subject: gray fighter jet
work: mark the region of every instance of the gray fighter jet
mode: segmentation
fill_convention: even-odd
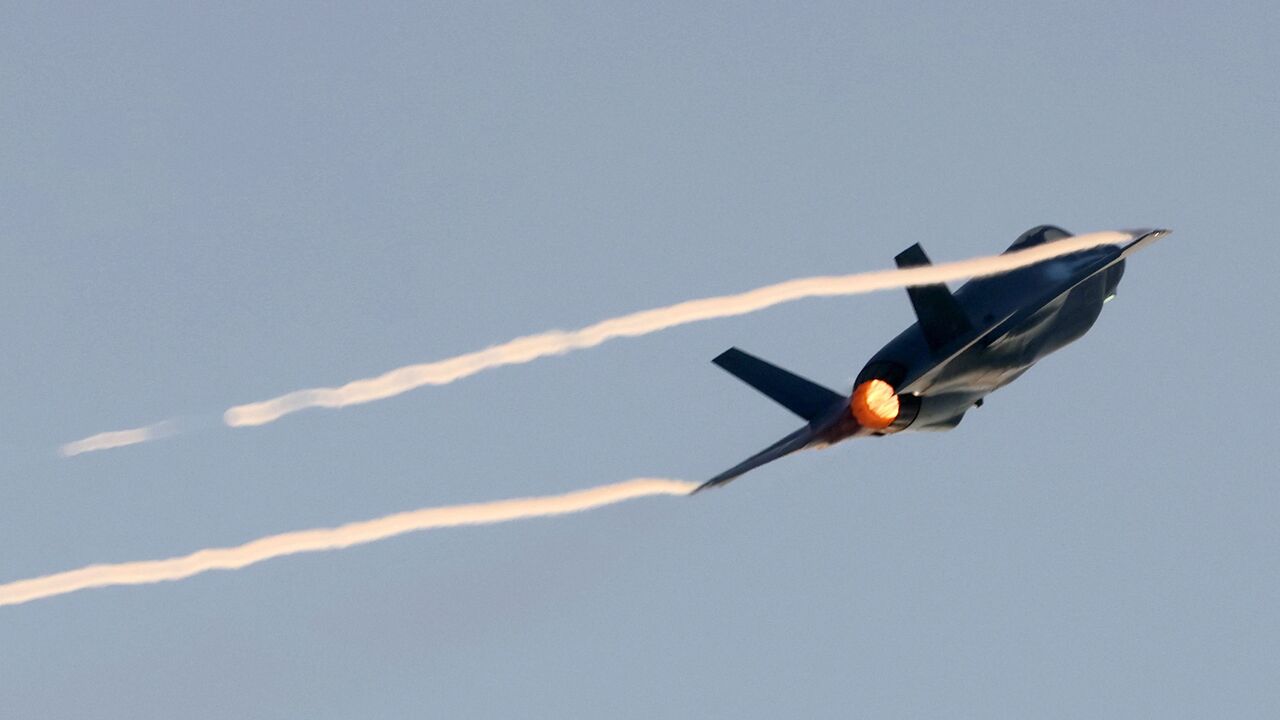
[[[907,290],[918,320],[877,352],[858,374],[851,394],[837,393],[732,347],[712,361],[805,420],[808,424],[700,486],[698,491],[728,482],[757,467],[804,448],[822,447],[850,438],[922,430],[948,430],[957,426],[970,408],[981,405],[986,395],[1014,381],[1041,359],[1084,335],[1094,324],[1104,304],[1114,296],[1128,256],[1168,234],[1169,230],[1136,230],[1127,244],[1102,246],[1062,256],[1004,274],[971,280],[953,294],[945,284],[912,287]],[[1045,225],[1028,230],[1008,248],[1007,253],[1071,236],[1061,228]],[[918,267],[930,262],[918,243],[894,258],[899,268]]]

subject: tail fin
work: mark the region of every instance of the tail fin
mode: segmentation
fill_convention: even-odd
[[[844,403],[847,399],[838,393],[775,366],[734,347],[715,358],[712,362],[806,420],[811,422],[827,414],[835,405]]]
[[[936,355],[948,349],[956,340],[973,332],[973,327],[963,308],[951,293],[946,284],[933,284],[906,288],[918,320],[918,324],[931,351]],[[918,243],[903,251],[895,257],[895,263],[900,268],[927,266],[932,264]]]

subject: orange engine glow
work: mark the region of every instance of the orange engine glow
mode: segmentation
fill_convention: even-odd
[[[883,380],[872,379],[862,383],[855,389],[850,402],[851,410],[858,423],[865,427],[877,430],[887,428],[897,419],[900,409],[900,403],[893,386]]]

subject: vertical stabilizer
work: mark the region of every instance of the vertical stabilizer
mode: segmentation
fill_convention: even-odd
[[[966,313],[946,285],[941,283],[906,288],[918,320],[918,324],[923,333],[931,351],[938,354],[959,338],[972,333],[973,327]],[[930,261],[919,244],[915,244],[895,256],[895,264],[900,268],[920,267],[930,265]]]

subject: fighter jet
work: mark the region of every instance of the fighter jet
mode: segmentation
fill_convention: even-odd
[[[1004,274],[971,280],[952,293],[944,283],[906,289],[918,320],[873,355],[858,375],[851,393],[840,394],[733,347],[714,359],[714,363],[808,422],[805,426],[702,484],[696,492],[724,484],[753,469],[804,448],[824,447],[849,438],[887,435],[910,431],[937,431],[955,429],[969,409],[983,404],[985,396],[1017,379],[1041,359],[1083,336],[1095,324],[1104,304],[1114,297],[1128,256],[1170,233],[1166,229],[1129,230],[1132,240],[1119,245],[1106,245],[1054,258]],[[1005,252],[1012,252],[1071,236],[1059,227],[1043,225],[1024,232]],[[931,262],[917,243],[895,257],[898,268],[920,267]]]

